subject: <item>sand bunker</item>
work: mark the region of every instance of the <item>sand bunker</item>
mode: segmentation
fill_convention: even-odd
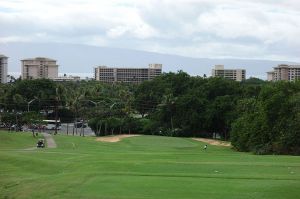
[[[194,140],[203,142],[207,143],[211,145],[222,146],[230,147],[231,145],[229,142],[216,140],[212,139],[200,138],[193,138]]]
[[[124,138],[139,136],[141,135],[131,134],[124,134],[124,135],[108,136],[96,138],[96,141],[107,142],[118,142],[122,140]]]

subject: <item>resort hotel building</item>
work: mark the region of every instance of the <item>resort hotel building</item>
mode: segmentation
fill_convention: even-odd
[[[144,81],[151,80],[160,75],[161,75],[162,71],[162,64],[149,64],[149,68],[125,68],[115,67],[99,66],[95,68],[94,69],[94,74],[95,80],[108,83],[115,83],[119,82],[130,83],[139,83]]]
[[[25,59],[21,60],[22,64],[21,69],[22,79],[37,79],[42,78],[53,79],[58,77],[58,65],[56,64],[56,60],[42,57],[39,57],[35,58]]]
[[[242,81],[246,79],[246,70],[244,69],[224,69],[224,65],[215,65],[215,67],[216,68],[212,69],[212,77],[221,77],[227,79],[229,79],[237,81]]]

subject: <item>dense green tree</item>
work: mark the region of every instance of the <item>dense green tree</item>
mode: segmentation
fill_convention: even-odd
[[[157,79],[156,81],[147,81],[140,84],[137,88],[134,94],[134,107],[144,118],[144,115],[149,113],[155,111],[156,106],[159,104],[162,98],[162,94],[164,93],[165,88],[163,87],[163,83],[161,80]]]
[[[191,77],[185,73],[181,71],[175,73],[165,73],[153,80],[144,82],[140,84],[127,84],[123,83],[107,84],[95,81],[62,82],[57,83],[47,79],[31,80],[17,80],[16,82],[0,86],[0,105],[1,121],[11,125],[18,123],[26,123],[23,117],[34,118],[34,116],[27,115],[28,107],[38,115],[40,111],[46,112],[43,117],[59,118],[64,122],[88,121],[90,126],[98,136],[123,133],[138,133],[156,135],[192,137],[211,137],[219,135],[221,139],[230,139],[237,150],[254,152],[258,154],[299,154],[300,94],[300,82],[267,82],[254,78],[241,82],[237,82],[221,78]],[[84,128],[76,129],[76,133],[79,129],[80,134],[84,136]]]
[[[254,98],[250,101],[244,100],[238,107],[243,107],[242,113],[238,119],[233,122],[231,136],[232,143],[238,150],[247,151],[252,151],[259,154],[268,154],[272,153],[281,154],[300,154],[299,145],[300,134],[299,133],[299,115],[300,111],[299,107],[300,103],[299,90],[300,88],[299,83],[280,82],[263,86],[258,98]]]

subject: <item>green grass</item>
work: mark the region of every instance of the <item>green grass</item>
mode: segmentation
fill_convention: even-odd
[[[199,142],[186,138],[175,138],[151,136],[143,136],[128,138],[116,143],[108,143],[96,142],[94,138],[90,137],[54,136],[59,148],[55,149],[22,150],[34,146],[37,141],[28,133],[6,133],[0,132],[0,198],[80,198],[133,199],[142,198],[165,199],[215,198],[219,199],[268,198],[272,199],[293,198],[300,198],[300,157],[292,156],[259,156],[246,153],[240,153],[225,147],[209,146],[207,151],[203,150],[204,143]]]
[[[1,150],[8,149],[20,149],[29,148],[34,146],[34,142],[37,142],[38,138],[39,137],[33,138],[32,134],[20,132],[17,133],[13,131],[9,132],[6,132],[0,131],[0,148]]]

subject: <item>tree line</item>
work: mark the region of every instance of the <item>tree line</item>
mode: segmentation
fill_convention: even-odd
[[[47,79],[33,80],[18,80],[12,84],[0,85],[0,105],[2,121],[6,121],[10,117],[12,121],[15,116],[30,115],[25,112],[32,112],[40,115],[43,110],[45,117],[52,118],[59,117],[62,122],[86,121],[97,136],[126,133],[145,134],[167,136],[219,138],[225,140],[231,140],[233,147],[240,151],[249,151],[259,154],[300,154],[300,82],[266,82],[259,79],[253,78],[240,82],[219,78],[193,77],[184,72],[180,71],[176,73],[166,73],[151,81],[147,81],[140,84],[107,84],[94,81],[66,82],[57,83]]]

